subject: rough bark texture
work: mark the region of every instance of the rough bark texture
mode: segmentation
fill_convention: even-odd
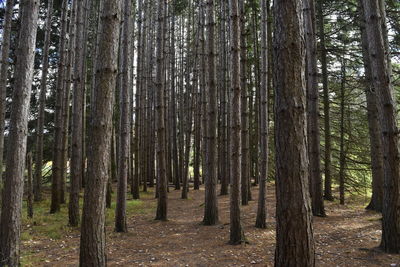
[[[28,128],[28,120],[33,72],[35,44],[36,38],[39,1],[33,0],[26,0],[22,2],[21,25],[26,25],[20,29],[17,56],[17,62],[15,68],[16,77],[15,78],[13,100],[12,104],[8,145],[4,186],[2,197],[2,205],[0,227],[0,266],[19,266],[20,241],[22,202],[24,182],[24,174],[26,155],[26,147]]]
[[[382,219],[382,236],[381,247],[384,251],[394,253],[400,253],[400,199],[399,195],[400,187],[400,161],[398,145],[398,130],[396,120],[396,108],[391,81],[390,60],[388,54],[386,40],[387,36],[386,27],[381,27],[385,20],[384,4],[377,0],[362,1],[366,23],[366,31],[368,42],[368,47],[371,70],[371,78],[375,89],[377,93],[379,118],[382,134],[382,139],[384,162],[384,177]]]
[[[305,60],[304,34],[302,10],[302,1],[298,0],[279,1],[274,0],[274,22],[275,26],[274,47],[274,61],[279,63],[275,65],[274,72],[275,98],[275,117],[276,177],[277,213],[275,266],[315,266],[311,207],[309,191],[306,120]]]
[[[3,25],[1,53],[0,80],[0,184],[3,180],[3,160],[4,142],[5,120],[6,98],[7,78],[8,74],[9,60],[9,56],[11,39],[11,35],[12,17],[14,4],[15,0],[7,0],[6,5],[4,16]],[[1,185],[0,187],[0,194],[1,192]]]
[[[215,42],[214,37],[215,24],[214,17],[214,0],[207,0],[206,5],[207,22],[206,29],[206,49],[208,65],[207,78],[206,77],[207,99],[208,104],[207,107],[207,149],[206,164],[205,168],[207,168],[205,180],[205,206],[203,222],[206,225],[213,225],[217,223],[218,219],[217,186],[217,153],[217,138],[216,134],[217,118],[217,99],[216,76]]]
[[[304,22],[305,30],[307,69],[306,73],[307,87],[307,103],[308,143],[309,169],[310,191],[312,202],[312,207],[313,215],[318,216],[325,216],[322,181],[320,163],[320,142],[319,119],[319,97],[317,59],[317,44],[316,37],[315,14],[315,4],[314,0],[304,0]]]
[[[165,83],[164,82],[165,71],[164,66],[164,37],[165,31],[164,16],[165,0],[158,0],[158,14],[157,41],[156,56],[157,60],[156,69],[156,112],[157,134],[157,167],[158,181],[157,185],[158,189],[158,196],[156,220],[167,220],[167,191],[166,168],[166,155],[165,144],[166,138],[164,106],[165,105],[164,90]]]
[[[365,72],[365,91],[367,102],[368,126],[369,126],[370,144],[371,165],[372,173],[372,193],[371,200],[366,209],[381,212],[383,203],[383,181],[384,177],[383,160],[383,151],[381,135],[381,130],[379,122],[378,103],[377,93],[372,83],[371,76],[371,70],[368,49],[368,41],[365,29],[365,18],[361,2],[361,0],[359,0],[360,24],[361,38],[364,68]]]
[[[259,188],[257,215],[255,227],[260,228],[266,228],[266,186],[268,171],[268,100],[267,96],[268,84],[268,58],[267,51],[268,53],[267,33],[267,22],[268,18],[267,13],[267,5],[269,5],[266,0],[262,0],[262,6],[261,43],[261,59],[262,63],[261,72],[260,104],[259,108],[260,124],[260,165]]]
[[[93,108],[93,115],[91,118],[89,130],[89,147],[88,168],[84,198],[81,232],[80,249],[80,266],[106,266],[105,243],[105,213],[106,193],[107,183],[109,178],[108,169],[110,158],[110,153],[112,129],[113,99],[113,93],[116,83],[118,48],[120,17],[120,10],[121,6],[119,0],[108,0],[103,2],[101,12],[99,37],[99,48],[96,63],[96,75],[95,80],[96,96]]]
[[[345,175],[346,177],[345,168],[346,163],[345,138],[345,125],[344,127],[345,119],[345,96],[346,74],[346,64],[345,59],[343,59],[342,66],[340,93],[340,131],[339,166],[339,192],[340,204],[343,205],[345,204]]]
[[[118,186],[117,193],[117,202],[115,216],[115,230],[118,232],[127,232],[128,230],[126,222],[126,200],[127,184],[129,168],[129,161],[130,129],[130,104],[131,85],[130,74],[132,61],[131,52],[131,30],[132,24],[131,11],[132,7],[131,0],[124,0],[124,7],[123,11],[124,15],[124,19],[122,29],[122,46],[119,51],[123,54],[121,76],[122,74],[122,79],[120,91],[120,120],[119,143],[120,147],[119,152]]]
[[[240,215],[240,195],[241,173],[241,119],[239,111],[240,107],[241,88],[240,85],[240,28],[239,5],[238,0],[230,0],[230,11],[231,49],[231,89],[230,108],[231,112],[230,123],[230,175],[231,179],[230,192],[230,244],[239,244],[245,241],[244,238],[244,233],[242,229]]]

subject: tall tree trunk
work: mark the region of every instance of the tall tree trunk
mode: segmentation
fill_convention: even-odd
[[[372,175],[372,195],[371,200],[366,209],[382,212],[383,198],[383,181],[384,177],[383,160],[383,151],[380,126],[379,121],[377,90],[372,86],[372,80],[370,63],[368,51],[368,39],[366,34],[364,14],[361,1],[359,0],[360,23],[361,39],[363,54],[363,58],[365,73],[365,91],[367,102],[367,107],[368,121],[370,140],[370,151]]]
[[[241,102],[240,106],[241,118],[241,195],[242,205],[248,205],[248,198],[249,169],[249,134],[248,111],[248,106],[247,77],[246,69],[247,65],[246,28],[245,22],[246,18],[245,5],[245,0],[240,0],[240,35],[241,33],[240,42],[240,61],[241,93]]]
[[[317,58],[317,45],[316,36],[315,13],[315,4],[314,0],[304,0],[304,23],[306,38],[306,50],[307,74],[306,78],[307,84],[307,117],[308,143],[309,169],[310,191],[312,203],[312,207],[313,215],[318,216],[326,216],[324,206],[322,180],[320,166],[320,142],[319,119],[319,96],[318,81]]]
[[[63,106],[63,97],[65,93],[65,86],[64,81],[65,77],[66,51],[66,45],[67,21],[68,11],[67,7],[68,5],[67,0],[63,0],[61,8],[61,31],[59,41],[59,54],[60,56],[58,64],[58,68],[56,88],[55,119],[54,117],[55,125],[55,130],[53,150],[52,179],[52,193],[58,199],[60,203],[65,203],[64,194],[64,187],[62,181],[62,146]],[[57,203],[57,199],[53,200]]]
[[[71,154],[70,181],[69,216],[69,224],[72,226],[78,226],[79,220],[79,194],[81,186],[82,176],[82,163],[83,157],[82,150],[83,138],[82,134],[83,130],[83,111],[84,89],[84,73],[82,73],[84,56],[83,51],[84,33],[83,24],[84,15],[83,8],[84,0],[77,0],[76,11],[76,19],[75,17],[76,29],[75,34],[76,34],[74,47],[75,51],[74,57],[73,80],[73,97],[72,120]]]
[[[330,109],[328,81],[327,53],[325,41],[324,19],[323,8],[323,4],[325,0],[317,0],[318,23],[318,27],[320,43],[320,48],[321,52],[320,56],[322,72],[323,95],[324,115],[324,123],[325,145],[325,152],[324,173],[325,177],[324,186],[324,197],[326,200],[333,201],[332,189],[331,166],[331,144]]]
[[[391,81],[391,67],[387,41],[387,36],[386,27],[382,27],[386,22],[384,4],[377,0],[362,0],[366,24],[366,32],[368,40],[368,47],[371,70],[371,76],[375,90],[377,91],[378,105],[378,111],[382,135],[382,139],[384,162],[384,177],[382,219],[382,234],[381,247],[385,252],[394,253],[400,253],[400,188],[400,162],[398,143],[398,131],[396,119],[396,106],[393,94],[393,89]]]
[[[27,164],[26,162],[27,168],[27,214],[29,218],[33,218],[33,202],[34,198],[33,191],[33,186],[32,167],[32,154],[29,152],[27,155]]]
[[[267,20],[268,22],[267,6],[269,6],[269,0],[262,0],[262,4],[261,8],[262,12],[261,27],[261,65],[262,63],[261,72],[260,105],[259,107],[260,117],[260,171],[258,205],[256,223],[256,228],[266,228],[266,186],[268,171],[268,97],[267,99],[268,91],[268,54],[267,31]]]
[[[164,79],[165,75],[164,62],[164,41],[165,31],[164,16],[165,0],[158,0],[158,10],[157,39],[156,56],[157,60],[156,69],[156,112],[157,134],[157,167],[158,181],[157,185],[158,189],[158,196],[156,220],[167,220],[167,190],[166,169],[165,162],[166,158],[165,151],[166,144],[165,146],[166,137],[165,133],[164,104]]]
[[[206,165],[205,190],[205,206],[203,222],[206,225],[215,225],[218,221],[218,217],[217,188],[217,178],[216,169],[217,165],[216,150],[217,141],[216,137],[217,103],[216,74],[215,68],[216,68],[214,31],[215,27],[214,14],[214,0],[207,0],[206,5],[207,22],[206,29],[206,41],[208,65],[207,78],[207,103],[208,101],[207,110],[207,134]]]
[[[6,8],[4,14],[2,38],[1,54],[0,79],[0,195],[3,181],[3,165],[4,143],[5,121],[6,102],[7,80],[9,65],[9,60],[11,37],[12,19],[14,4],[15,0],[7,0],[6,4]]]
[[[89,147],[88,168],[84,199],[81,231],[80,250],[80,266],[106,266],[105,243],[105,213],[106,193],[107,183],[109,178],[108,171],[110,157],[110,153],[112,129],[113,101],[113,94],[116,83],[120,14],[121,5],[119,0],[108,0],[103,2],[101,13],[99,36],[99,46],[96,63],[96,74],[95,81],[96,95],[93,108],[93,117],[91,115]]]
[[[230,204],[230,244],[239,244],[245,241],[244,233],[241,225],[240,212],[240,195],[241,173],[241,118],[239,113],[240,107],[241,88],[240,85],[240,28],[239,5],[238,0],[231,0],[230,5],[231,19],[230,17],[231,43],[231,88],[230,109],[231,113],[230,124],[230,173],[231,181]]]
[[[44,31],[44,41],[42,63],[42,72],[40,86],[39,101],[39,105],[37,121],[36,130],[36,140],[35,163],[35,200],[40,202],[41,198],[41,185],[42,177],[43,155],[43,146],[44,124],[45,115],[44,112],[46,99],[47,81],[49,62],[49,49],[50,45],[51,25],[51,21],[53,10],[53,1],[51,0],[48,3],[46,19]],[[59,210],[59,208],[55,209],[51,208],[51,213]],[[52,198],[52,207],[58,206],[53,202],[53,196]]]
[[[129,169],[129,160],[130,128],[130,104],[131,85],[130,74],[132,62],[131,47],[131,34],[132,20],[131,15],[132,11],[131,0],[124,0],[124,7],[123,11],[124,17],[122,29],[122,46],[120,49],[123,55],[122,70],[122,81],[120,91],[120,128],[119,135],[120,133],[119,143],[120,147],[119,152],[119,163],[117,201],[115,215],[115,230],[118,232],[127,232],[126,213],[126,200],[127,184]]]
[[[306,103],[305,64],[304,29],[302,12],[303,3],[299,0],[274,1],[274,22],[275,26],[274,47],[274,60],[277,64],[274,67],[275,105],[275,139],[276,189],[277,201],[276,214],[277,218],[276,237],[275,266],[302,266],[315,266],[314,245],[312,223],[311,203],[309,194],[307,142],[306,119]]]
[[[345,97],[346,75],[346,64],[345,59],[343,59],[342,66],[341,80],[340,95],[340,144],[339,175],[339,186],[340,204],[343,205],[345,204],[345,176],[346,156],[344,140],[345,130],[344,126],[345,114]]]
[[[2,197],[2,201],[0,225],[0,266],[19,266],[22,203],[24,182],[24,175],[26,155],[26,148],[28,128],[28,120],[33,73],[35,44],[36,38],[39,2],[35,0],[26,0],[21,3],[23,9],[21,17],[21,25],[25,25],[20,29],[16,63],[15,70],[16,75],[15,78],[13,100],[12,104],[8,145],[4,186]]]

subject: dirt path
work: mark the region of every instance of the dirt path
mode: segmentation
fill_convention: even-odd
[[[169,222],[154,221],[154,211],[150,208],[155,206],[155,200],[150,197],[142,201],[149,211],[139,215],[129,214],[129,233],[121,234],[112,232],[112,227],[107,227],[108,260],[109,266],[258,266],[273,266],[273,261],[275,241],[275,203],[274,196],[269,187],[268,204],[268,228],[264,230],[256,229],[254,225],[256,214],[256,201],[251,201],[250,205],[242,208],[242,219],[246,237],[250,243],[246,245],[232,246],[227,244],[229,236],[229,196],[218,197],[220,224],[215,226],[201,226],[204,194],[203,190],[189,192],[189,200],[180,200],[180,191],[172,191],[169,195]],[[317,266],[392,266],[400,266],[400,256],[384,254],[372,249],[379,245],[380,233],[380,223],[378,214],[364,211],[362,207],[344,208],[330,202],[327,206],[328,218],[315,218],[314,230],[316,243]],[[34,250],[35,257],[42,257],[41,266],[76,266],[78,262],[78,256],[79,234],[75,231],[62,240],[48,240],[44,242],[24,243],[22,249]],[[257,188],[252,188],[253,199],[257,197]]]

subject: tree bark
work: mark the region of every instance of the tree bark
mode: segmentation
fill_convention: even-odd
[[[84,199],[81,231],[80,250],[80,266],[95,266],[99,267],[106,266],[105,243],[105,213],[106,193],[107,183],[109,178],[108,169],[110,158],[110,153],[112,129],[113,101],[113,94],[116,83],[118,48],[121,2],[118,0],[108,0],[103,2],[101,12],[99,37],[99,48],[96,63],[96,74],[95,81],[96,95],[93,108],[93,115],[90,124],[88,168]]]
[[[2,205],[0,225],[0,266],[19,266],[22,202],[24,182],[24,174],[26,155],[26,148],[28,128],[28,120],[33,73],[35,44],[36,38],[39,2],[35,0],[26,0],[21,3],[23,10],[21,16],[21,25],[25,25],[20,29],[16,63],[15,70],[16,75],[15,78],[13,99],[11,111],[10,127],[8,145],[4,186],[2,197]]]
[[[32,169],[32,156],[30,152],[29,152],[27,156],[27,200],[27,214],[29,218],[33,218],[33,202],[34,198],[33,191]]]
[[[377,91],[379,117],[382,134],[382,139],[384,162],[384,175],[382,219],[382,234],[381,247],[385,252],[392,253],[400,253],[400,185],[400,161],[398,145],[398,131],[396,119],[396,108],[391,80],[391,67],[387,41],[387,36],[386,27],[381,26],[386,23],[384,4],[377,0],[368,1],[364,0],[362,1],[366,23],[366,32],[368,40],[368,47],[371,70],[371,76],[375,90]]]
[[[274,47],[274,60],[276,64],[274,70],[275,100],[275,139],[276,189],[277,201],[276,214],[277,218],[276,237],[275,266],[315,266],[314,246],[310,197],[309,193],[307,144],[306,117],[306,105],[305,66],[304,28],[302,11],[303,7],[301,0],[274,1],[274,22],[275,26]]]

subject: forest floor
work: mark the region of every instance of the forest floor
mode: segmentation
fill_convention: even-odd
[[[143,194],[142,201],[128,199],[128,233],[113,233],[113,209],[107,211],[107,258],[109,266],[216,266],[273,266],[275,239],[275,198],[272,184],[268,189],[267,207],[268,221],[267,229],[254,228],[257,206],[256,200],[258,188],[252,188],[253,201],[247,206],[242,206],[242,221],[248,244],[233,246],[228,244],[229,232],[229,196],[219,196],[218,200],[220,223],[215,226],[201,226],[204,206],[204,190],[189,192],[189,199],[185,200],[180,199],[180,191],[171,190],[169,194],[168,213],[168,222],[154,221],[156,202],[152,193]],[[358,199],[343,207],[335,202],[326,202],[327,218],[314,218],[314,231],[316,246],[316,266],[400,266],[400,255],[385,254],[376,249],[379,243],[381,233],[380,214],[364,210],[363,200]],[[24,266],[77,266],[79,257],[79,230],[66,226],[67,218],[67,209],[64,205],[60,214],[56,215],[47,214],[48,203],[42,203],[36,209],[36,217],[32,219],[24,219],[22,238],[22,262]]]

